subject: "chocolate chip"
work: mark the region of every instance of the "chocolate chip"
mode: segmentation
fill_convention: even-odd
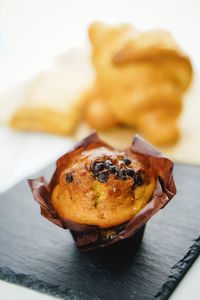
[[[94,174],[96,174],[101,171],[105,168],[105,164],[103,163],[96,163],[93,168],[93,170],[92,170]]]
[[[117,172],[118,168],[118,167],[114,165],[110,165],[112,166],[109,166],[109,171],[111,174],[115,174]]]
[[[140,174],[137,174],[135,177],[135,184],[137,184],[139,186],[143,184],[143,180]]]
[[[123,168],[118,171],[118,176],[123,180],[127,179],[126,178],[126,169]]]
[[[108,179],[108,174],[104,172],[103,172],[99,174],[98,177],[98,181],[102,183],[106,182]]]
[[[112,165],[112,162],[109,160],[107,160],[104,162],[106,167],[108,167]]]
[[[126,172],[127,170],[127,175],[131,177],[135,176],[134,175],[134,170],[130,168],[127,167]]]
[[[66,180],[69,184],[70,183],[74,180],[73,179],[72,173],[71,175],[70,173],[66,175]]]
[[[122,158],[122,159],[126,165],[130,165],[131,164],[131,160],[128,158]]]

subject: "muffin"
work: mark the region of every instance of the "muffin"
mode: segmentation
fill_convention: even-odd
[[[100,140],[95,131],[73,149],[61,157],[57,162],[57,167],[53,176],[49,184],[45,183],[43,176],[34,180],[29,179],[29,182],[34,198],[40,205],[42,215],[57,225],[66,229],[70,229],[76,241],[76,244],[79,249],[84,251],[107,246],[119,241],[133,237],[140,228],[141,235],[146,222],[150,217],[167,203],[174,195],[176,191],[172,175],[173,163],[168,159],[163,157],[161,153],[139,137],[135,137],[132,146],[123,151],[115,149],[107,144]]]

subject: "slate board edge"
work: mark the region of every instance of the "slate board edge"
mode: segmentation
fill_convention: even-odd
[[[79,299],[74,291],[73,291],[69,288],[64,289],[60,290],[59,286],[57,285],[51,285],[48,283],[44,281],[40,280],[38,280],[36,276],[32,276],[20,273],[21,274],[17,274],[7,267],[0,267],[0,280],[15,284],[20,286],[29,288],[41,293],[48,294],[52,296],[69,300],[70,299],[74,299],[76,295],[76,299]]]
[[[168,299],[181,280],[187,272],[194,262],[199,255],[200,253],[200,236],[199,236],[191,247],[189,247],[188,251],[183,258],[172,267],[171,270],[170,274],[167,279],[158,292],[155,296],[155,299],[164,300]]]
[[[80,299],[76,292],[71,290],[70,288],[66,288],[65,290],[61,290],[58,285],[53,286],[53,285],[50,286],[47,282],[37,279],[36,277],[24,274],[15,274],[11,269],[7,268],[0,268],[0,279],[11,283],[30,288],[39,292],[48,294],[52,296],[59,297],[65,299]],[[200,253],[200,235],[195,241],[193,245],[189,249],[185,256],[179,261],[171,268],[171,272],[166,281],[162,286],[157,293],[154,298],[160,300],[164,300],[168,299],[181,280],[192,265]]]

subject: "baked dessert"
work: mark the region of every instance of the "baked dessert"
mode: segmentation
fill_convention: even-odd
[[[94,88],[98,91],[98,99],[101,99],[104,107],[111,112],[111,119],[115,118],[116,122],[130,126],[136,127],[146,138],[155,144],[169,144],[175,142],[179,136],[179,131],[177,123],[178,118],[182,110],[182,100],[184,92],[188,89],[192,76],[192,66],[190,60],[178,46],[169,32],[162,30],[154,30],[146,32],[141,32],[129,24],[115,26],[111,26],[98,22],[91,24],[89,31],[89,35],[92,46],[92,61],[95,67],[96,75]],[[90,118],[86,114],[86,119],[94,128],[98,129],[98,122],[91,124]],[[105,130],[108,124],[105,121]],[[88,102],[89,107],[93,102]]]
[[[116,126],[120,124],[109,105],[104,100],[99,92],[98,87],[98,83],[94,83],[94,85],[84,94],[85,100],[84,98],[84,103],[86,103],[85,111],[84,116],[85,114],[85,119],[89,125],[97,130],[103,130],[111,128]]]
[[[172,175],[173,163],[166,158],[162,157],[161,153],[138,137],[135,138],[131,147],[122,151],[116,150],[99,139],[95,132],[86,138],[71,151],[67,153],[58,160],[56,170],[49,184],[46,184],[43,177],[29,181],[35,200],[40,204],[42,215],[59,226],[70,229],[76,237],[76,241],[77,247],[81,250],[89,250],[98,247],[103,247],[124,239],[132,237],[138,230],[142,228],[151,215],[164,206],[173,196],[176,192]]]
[[[129,220],[143,208],[150,198],[155,188],[155,179],[152,173],[148,172],[136,158],[129,159],[124,152],[101,146],[97,148],[86,150],[75,157],[65,168],[59,176],[59,180],[52,192],[51,202],[59,217],[70,220],[74,222],[82,224],[98,226],[102,228],[106,228],[116,226]]]
[[[74,62],[74,66],[69,67],[71,68],[56,67],[49,71],[39,75],[31,82],[27,86],[25,98],[21,105],[13,114],[8,124],[14,129],[28,131],[39,131],[62,135],[71,135],[77,127],[83,113],[85,97],[84,99],[85,90],[90,82],[90,74],[86,74],[86,76],[80,76],[81,70]],[[84,67],[84,72],[87,73],[87,71]]]

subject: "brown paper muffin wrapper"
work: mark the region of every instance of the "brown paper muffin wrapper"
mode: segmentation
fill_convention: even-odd
[[[76,243],[77,248],[83,251],[91,250],[100,247],[106,247],[122,240],[132,238],[138,231],[143,234],[143,230],[140,230],[152,216],[169,202],[176,193],[176,189],[173,178],[173,162],[167,158],[160,152],[158,150],[138,136],[135,137],[131,146],[124,150],[127,156],[131,158],[134,154],[147,170],[151,169],[157,179],[155,189],[150,200],[140,212],[127,222],[111,228],[103,229],[97,226],[93,226],[76,223],[70,220],[60,218],[54,209],[51,202],[51,195],[54,188],[58,184],[59,177],[63,170],[67,168],[73,158],[84,151],[95,148],[105,146],[113,150],[113,148],[100,140],[96,132],[92,132],[89,136],[84,139],[70,151],[57,160],[57,167],[50,183],[46,183],[44,177],[40,177],[36,179],[28,179],[34,198],[41,208],[41,215],[43,216],[55,224],[65,229],[70,229]]]

